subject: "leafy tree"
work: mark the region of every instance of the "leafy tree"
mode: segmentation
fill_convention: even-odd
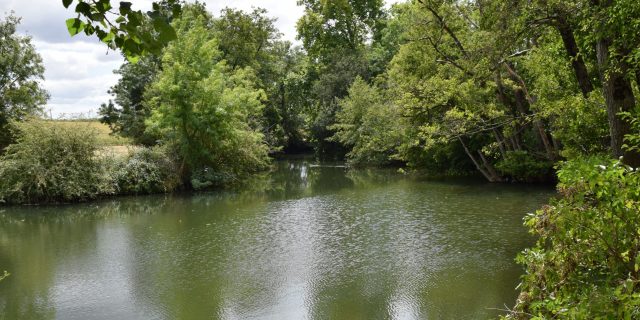
[[[217,41],[212,35],[209,28],[210,17],[197,11],[186,8],[182,18],[176,21],[174,25],[179,35],[178,39],[167,47],[163,56],[164,68],[146,93],[146,100],[152,110],[152,115],[147,124],[147,131],[156,132],[162,135],[167,143],[174,144],[183,160],[182,170],[185,176],[192,176],[192,186],[199,187],[203,176],[206,185],[224,182],[250,172],[264,168],[267,161],[267,148],[264,142],[256,121],[263,106],[261,102],[264,94],[254,86],[255,78],[251,69],[242,69],[232,70],[221,57]]]
[[[310,93],[315,101],[309,108],[309,131],[316,150],[319,155],[337,157],[341,156],[346,152],[345,148],[338,143],[329,139],[335,133],[328,128],[335,123],[335,116],[337,108],[337,99],[344,98],[351,83],[359,76],[366,80],[371,79],[366,53],[368,41],[378,38],[385,12],[383,8],[383,0],[351,0],[329,1],[305,0],[298,3],[305,7],[305,15],[297,22],[298,37],[302,42],[311,62],[308,66],[307,79],[309,83]]]
[[[144,102],[144,93],[147,87],[154,79],[159,70],[160,62],[158,57],[152,55],[148,55],[141,58],[138,63],[125,62],[119,69],[113,72],[121,76],[116,85],[112,86],[108,92],[114,96],[115,105],[110,100],[107,104],[102,104],[99,110],[101,117],[101,122],[108,124],[113,132],[125,137],[132,138],[134,142],[138,144],[151,145],[155,143],[157,138],[145,133],[145,122],[152,113]]]
[[[264,135],[271,152],[278,151],[289,143],[282,122],[286,115],[284,115],[282,92],[285,91],[283,84],[287,75],[295,66],[291,64],[298,61],[291,58],[292,52],[291,44],[278,40],[281,36],[275,25],[275,19],[268,17],[265,9],[257,8],[250,12],[226,8],[221,11],[220,17],[213,20],[212,29],[222,55],[220,59],[226,60],[231,69],[251,67],[256,73],[257,77],[256,86],[264,90],[267,96],[261,119]],[[293,129],[289,134],[297,130]]]
[[[377,37],[384,15],[383,0],[340,0],[334,1],[302,0],[297,3],[305,7],[305,15],[297,22],[298,37],[311,57],[319,59],[326,63],[332,52],[337,49],[345,49],[356,50],[373,37]]]
[[[267,142],[274,151],[281,147],[286,151],[302,151],[308,149],[307,142],[307,133],[305,129],[305,117],[308,106],[311,102],[308,85],[306,81],[307,63],[307,55],[298,47],[294,47],[289,41],[275,41],[269,50],[269,59],[261,69],[261,75],[267,97],[263,114],[264,132]]]
[[[41,58],[31,43],[32,38],[16,35],[16,27],[20,22],[19,18],[10,15],[0,22],[0,151],[12,142],[9,126],[10,122],[22,120],[41,111],[42,106],[49,98],[48,92],[41,88],[39,81],[44,79],[44,66]]]
[[[332,138],[351,148],[347,155],[349,162],[355,165],[385,165],[393,161],[404,135],[400,113],[395,104],[386,103],[387,101],[377,88],[370,86],[360,78],[357,78],[350,87],[348,96],[339,102],[340,107],[336,115],[337,122],[330,127],[336,132]]]
[[[268,58],[268,53],[274,40],[281,36],[274,24],[276,20],[268,17],[266,9],[256,8],[250,13],[235,9],[226,8],[221,11],[220,17],[214,20],[212,24],[215,36],[218,41],[219,50],[222,52],[222,59],[227,60],[228,65],[233,69],[238,68],[251,67],[255,70],[259,71]]]

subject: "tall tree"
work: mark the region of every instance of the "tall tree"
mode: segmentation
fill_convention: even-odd
[[[101,122],[109,125],[113,133],[119,134],[124,137],[132,138],[134,142],[140,144],[151,145],[155,143],[155,137],[149,135],[145,133],[145,121],[150,115],[150,111],[148,107],[144,102],[144,93],[147,87],[155,78],[160,66],[160,58],[153,55],[143,56],[138,63],[125,62],[119,69],[113,72],[121,76],[117,83],[109,89],[109,93],[114,96],[115,105],[110,101],[101,105],[99,112],[101,116]]]
[[[16,27],[20,22],[20,18],[10,15],[0,22],[0,150],[4,149],[12,140],[9,128],[9,123],[14,120],[21,120],[28,116],[40,112],[49,97],[48,93],[41,87],[39,80],[44,80],[44,66],[41,58],[32,44],[30,37],[21,36],[16,34]]]
[[[263,92],[255,88],[255,78],[251,69],[242,69],[232,70],[221,57],[217,42],[210,29],[210,16],[186,7],[182,18],[176,21],[174,25],[179,35],[178,39],[168,46],[163,56],[163,69],[145,94],[147,102],[152,110],[152,115],[147,122],[147,130],[156,132],[162,136],[165,142],[174,145],[183,161],[184,176],[192,176],[199,173],[206,176],[212,175],[211,179],[222,177],[234,178],[245,173],[263,168],[267,160],[267,149],[256,120],[263,106],[261,102]]]
[[[379,37],[383,24],[385,13],[382,0],[342,0],[336,1],[302,0],[297,3],[305,8],[305,12],[297,24],[298,36],[309,56],[310,61],[307,81],[310,81],[311,93],[316,101],[310,108],[310,134],[318,154],[336,157],[344,154],[346,150],[338,142],[328,140],[335,132],[328,128],[335,123],[335,117],[338,106],[337,101],[347,95],[348,89],[352,82],[359,76],[366,80],[370,80],[370,75],[366,52],[367,43]]]

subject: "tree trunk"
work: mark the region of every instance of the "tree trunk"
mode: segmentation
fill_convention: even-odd
[[[630,124],[619,116],[619,112],[632,112],[635,106],[635,99],[630,81],[625,76],[625,72],[629,70],[624,62],[620,60],[618,68],[612,67],[611,65],[609,49],[610,43],[610,39],[601,39],[597,41],[596,49],[598,66],[601,80],[603,84],[603,95],[605,99],[610,129],[611,147],[611,151],[614,157],[624,156],[624,163],[636,167],[640,166],[640,155],[636,152],[623,151],[624,136],[631,132]]]
[[[556,20],[555,26],[561,36],[568,55],[571,59],[573,69],[580,89],[584,97],[587,97],[590,92],[594,90],[593,85],[590,79],[586,65],[583,59],[579,54],[578,47],[574,36],[573,31],[564,17],[561,17]]]
[[[506,157],[506,152],[505,143],[501,137],[501,136],[498,130],[497,129],[493,129],[493,131],[495,138],[497,142],[503,159]]]
[[[477,151],[480,157],[483,162],[484,167],[488,173],[492,176],[492,181],[490,182],[500,182],[503,180],[502,179],[498,174],[492,164],[488,162],[486,158],[480,150]]]
[[[499,182],[501,181],[500,177],[495,174],[495,171],[492,173],[487,170],[487,168],[480,164],[470,151],[464,142],[461,137],[458,137],[459,142],[460,142],[464,149],[466,154],[467,154],[474,164],[478,171],[480,171],[485,178],[490,182]],[[486,165],[486,159],[482,159],[485,163]]]
[[[527,116],[530,112],[530,106],[534,104],[535,102],[533,98],[529,93],[526,84],[522,78],[506,61],[504,64],[512,79],[520,85],[520,89],[515,90],[516,102],[520,113]],[[557,152],[553,147],[546,132],[543,122],[539,119],[537,115],[534,115],[534,125],[535,125],[539,140],[543,146],[549,160],[555,160]]]

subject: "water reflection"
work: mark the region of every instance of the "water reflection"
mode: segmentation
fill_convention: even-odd
[[[491,185],[465,182],[427,182],[400,175],[391,170],[350,171],[338,164],[316,165],[308,161],[280,161],[271,174],[256,178],[241,189],[229,192],[125,198],[71,206],[3,208],[0,212],[0,270],[9,270],[13,275],[0,283],[0,319],[195,319],[210,318],[233,319],[269,318],[278,319],[369,319],[484,318],[497,314],[492,308],[513,303],[519,270],[512,261],[516,253],[531,242],[521,224],[521,216],[541,205],[551,193],[547,188]]]

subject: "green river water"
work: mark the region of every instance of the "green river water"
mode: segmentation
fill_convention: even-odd
[[[393,170],[350,170],[338,165],[319,165],[302,161],[276,161],[276,170],[266,177],[258,178],[242,191],[118,198],[76,205],[0,208],[0,274],[5,269],[12,274],[0,283],[0,319],[384,319],[487,319],[502,313],[497,310],[513,305],[522,268],[513,261],[517,253],[534,242],[522,225],[522,218],[546,202],[554,193],[550,187],[488,184],[476,181],[426,181],[399,174]]]

